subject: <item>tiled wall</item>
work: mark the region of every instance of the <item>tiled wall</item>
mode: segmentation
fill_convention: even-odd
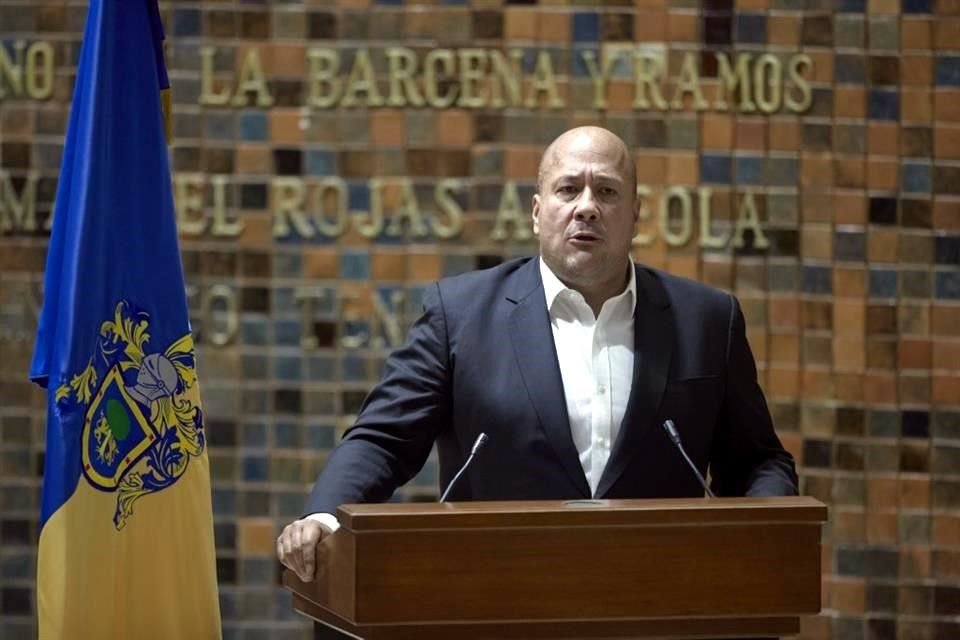
[[[745,309],[750,339],[780,435],[801,466],[803,492],[832,506],[824,541],[823,614],[802,624],[805,639],[960,639],[960,3],[956,0],[524,0],[448,0],[430,5],[390,0],[223,1],[163,1],[174,96],[174,160],[214,479],[218,559],[227,638],[302,638],[307,633],[278,584],[273,540],[280,527],[298,514],[310,482],[381,369],[384,356],[416,312],[422,288],[434,279],[535,250],[521,226],[505,222],[498,238],[496,217],[527,213],[540,151],[557,133],[574,124],[599,123],[618,131],[634,149],[649,213],[635,254],[639,260],[737,292]],[[0,637],[30,637],[35,627],[32,591],[44,422],[42,393],[26,382],[46,246],[43,224],[51,208],[85,8],[83,1],[0,0],[0,40],[14,62],[19,40],[37,75],[17,92],[0,65],[0,211],[5,216],[0,256]],[[366,49],[387,101],[387,47],[406,47],[420,62],[433,49],[521,50],[523,70],[535,74],[541,51],[549,60],[561,108],[549,109],[546,88],[535,106],[311,107],[311,49],[338,50],[346,74]],[[606,56],[623,49],[665,56],[667,102],[692,58],[707,108],[696,110],[692,88],[674,109],[635,108],[635,72],[616,65],[598,109],[584,51]],[[746,52],[755,67],[765,53],[783,70],[803,55],[800,84],[783,72],[783,98],[771,114],[743,108],[742,94],[721,112],[722,62]],[[431,461],[403,496],[434,500],[435,465]],[[339,187],[354,222],[340,234],[330,231]],[[737,220],[755,213],[759,222],[736,248],[728,237]],[[11,214],[33,191],[36,229]],[[229,100],[246,67],[248,86],[236,105],[212,103]],[[288,213],[322,207],[327,217],[320,223]],[[661,229],[662,195],[670,194],[671,223]],[[412,198],[424,219],[425,235],[411,223]],[[440,76],[438,90],[457,89],[460,76]],[[684,205],[690,206],[690,238],[684,243]],[[449,232],[456,208],[462,210],[462,228]],[[713,226],[705,230],[700,216],[708,203]],[[374,225],[378,207],[384,211],[386,229]],[[769,98],[770,85],[751,85]]]

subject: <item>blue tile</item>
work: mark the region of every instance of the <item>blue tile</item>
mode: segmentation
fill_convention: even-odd
[[[742,43],[757,43],[761,44],[766,43],[767,37],[767,23],[766,16],[762,14],[743,13],[738,15],[736,19],[736,41]]]
[[[243,141],[265,141],[269,138],[267,118],[265,113],[261,112],[245,111],[240,116],[240,134]]]
[[[334,360],[331,356],[311,356],[308,361],[307,366],[307,375],[309,380],[314,381],[334,381],[336,378],[336,366]]]
[[[473,270],[474,266],[474,257],[471,255],[455,254],[446,254],[443,256],[442,269],[442,275],[446,277],[461,274]]]
[[[932,0],[902,0],[902,13],[907,14],[921,14],[925,13],[927,14],[932,13]]]
[[[869,96],[869,116],[871,119],[892,120],[899,120],[899,96],[897,91],[872,89]]]
[[[275,344],[289,346],[299,346],[301,337],[301,326],[299,320],[279,320],[274,322],[274,334]]]
[[[336,427],[332,424],[312,424],[307,427],[306,434],[306,446],[311,450],[321,450],[333,448],[335,442]]]
[[[197,9],[176,9],[173,14],[172,27],[172,35],[181,37],[188,36],[197,36],[201,35],[201,12]]]
[[[836,82],[845,83],[863,84],[865,82],[866,74],[865,62],[863,56],[853,55],[836,55],[834,62],[834,76]]]
[[[349,381],[363,381],[368,379],[367,365],[366,358],[356,355],[349,354],[342,357],[341,362],[341,375],[344,380]]]
[[[960,299],[960,270],[944,271],[938,270],[935,274],[935,294],[937,298],[944,299]]]
[[[297,356],[276,356],[274,359],[274,374],[277,379],[285,381],[299,381],[302,377],[301,357]]]
[[[30,580],[34,575],[34,564],[36,559],[30,554],[26,553],[16,553],[18,554],[5,556],[0,561],[0,575],[3,575],[5,580]]]
[[[370,275],[369,268],[369,256],[367,253],[351,252],[343,252],[340,257],[340,276],[349,280],[368,280]]]
[[[802,284],[804,293],[819,294],[832,294],[832,273],[830,267],[822,266],[804,265],[802,268]]]
[[[375,0],[376,4],[380,5],[395,6],[403,6],[403,0]]]
[[[960,235],[944,235],[935,237],[935,264],[958,266],[960,264]]]
[[[241,438],[242,446],[249,447],[267,447],[267,428],[265,424],[260,422],[244,423],[241,428]]]
[[[323,149],[310,149],[306,151],[305,160],[305,168],[308,175],[319,176],[327,176],[336,175],[337,171],[336,154],[331,151]]]
[[[246,557],[241,559],[241,575],[243,583],[249,585],[269,585],[273,582],[276,561],[272,558],[264,558]]]
[[[234,115],[228,112],[224,113],[213,112],[209,112],[204,115],[205,121],[205,129],[207,138],[218,140],[228,140],[233,141],[235,137],[235,126]]]
[[[578,12],[571,15],[573,42],[596,42],[599,40],[600,28],[600,23],[599,14],[592,12]]]
[[[266,345],[268,340],[267,333],[267,326],[266,321],[262,318],[258,318],[242,317],[240,325],[240,333],[241,343],[247,345]]]
[[[245,456],[243,460],[242,469],[242,478],[246,481],[267,481],[267,461],[265,457],[261,456]]]
[[[275,277],[298,277],[302,276],[302,267],[303,263],[302,254],[298,253],[274,253],[272,263],[272,272]],[[294,305],[296,299],[294,295]]]
[[[762,157],[752,156],[736,156],[734,160],[736,172],[736,183],[741,184],[758,185],[763,183],[763,172],[764,162]]]
[[[442,0],[442,4],[447,5],[463,5],[467,4],[467,0]]]
[[[595,63],[598,67],[602,64],[602,53],[595,47],[576,47],[573,51],[571,62],[571,71],[574,76],[578,78],[591,78],[590,72],[584,58],[584,53],[588,51],[593,52]]]
[[[348,206],[351,211],[362,211],[366,212],[370,210],[370,192],[366,182],[355,181],[351,181],[347,183],[348,195]]]
[[[214,512],[219,515],[230,516],[237,514],[237,495],[235,490],[215,487],[212,492]]]
[[[700,162],[700,166],[701,180],[706,183],[710,183],[731,184],[731,159],[729,155],[709,154],[702,154]]]
[[[924,163],[904,162],[901,167],[901,190],[907,192],[929,192],[931,188],[931,174],[930,165]]]
[[[300,448],[300,436],[299,425],[288,422],[279,422],[275,425],[274,434],[274,446],[282,448]]]
[[[952,86],[960,86],[960,57],[954,56],[937,57],[935,72],[935,81],[936,85]]]
[[[302,516],[304,507],[305,497],[301,492],[275,492],[274,495],[277,507],[277,515],[286,519],[294,519]]]
[[[798,185],[799,163],[797,158],[773,157],[767,157],[765,164],[765,182],[767,186],[777,186],[794,187]]]
[[[277,287],[271,291],[271,310],[275,313],[293,313],[298,311],[299,307],[296,302],[294,289],[290,287]],[[276,268],[276,260],[278,256],[275,256],[273,270],[275,276],[279,275]]]
[[[369,346],[370,340],[370,329],[369,322],[362,320],[355,320],[351,321],[344,321],[342,335],[351,338],[359,338],[360,346],[365,347]]]
[[[889,269],[871,268],[869,271],[869,296],[875,298],[893,298],[897,296],[898,288],[898,275],[896,269]]]
[[[838,4],[837,8],[838,12],[853,13],[864,13],[866,6],[866,0],[838,0]]]

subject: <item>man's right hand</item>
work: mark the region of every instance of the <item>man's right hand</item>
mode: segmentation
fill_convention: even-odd
[[[325,564],[325,548],[319,544],[323,539],[332,534],[332,530],[328,526],[312,518],[308,517],[292,522],[286,526],[277,540],[277,552],[280,562],[285,566],[295,572],[302,582],[311,582],[314,578],[318,564]]]

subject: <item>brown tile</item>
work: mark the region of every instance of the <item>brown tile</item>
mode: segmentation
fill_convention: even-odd
[[[855,192],[843,192],[837,191],[833,197],[833,207],[835,214],[835,224],[856,225],[864,225],[867,221],[867,198],[863,193]]]
[[[309,279],[331,279],[336,278],[339,274],[339,265],[338,256],[336,250],[331,248],[311,248],[305,250],[304,263],[304,276]]]
[[[933,373],[931,379],[931,401],[938,404],[955,404],[957,398],[960,398],[960,377],[954,372],[946,373]]]
[[[395,252],[388,253],[384,251],[379,251],[371,256],[370,265],[371,274],[372,278],[379,281],[402,280],[409,278],[406,268],[406,257],[403,253]]]
[[[634,38],[639,43],[656,43],[668,41],[668,32],[667,13],[661,10],[657,11],[640,11],[639,9],[634,18]]]
[[[862,160],[850,158],[834,162],[827,153],[802,153],[801,158],[801,184],[805,187],[829,187],[833,185],[835,174],[844,171],[842,165],[847,162],[862,164]],[[841,186],[862,186],[862,184],[854,184],[846,185],[842,182],[842,178],[837,178],[837,184]]]
[[[806,400],[814,400],[831,401],[834,397],[834,392],[832,374],[827,371],[808,369],[804,369],[801,373],[801,381],[802,397]]]
[[[867,500],[866,505],[869,509],[877,511],[886,510],[891,510],[896,508],[898,497],[898,483],[896,477],[872,477],[867,480]]]
[[[848,188],[862,188],[866,187],[866,162],[862,156],[837,156],[833,165],[833,169],[835,173],[835,182],[836,186]]]
[[[272,521],[268,518],[241,518],[238,524],[237,539],[238,552],[244,555],[268,555],[276,552],[276,535]]]
[[[899,129],[897,124],[882,122],[870,122],[868,129],[868,153],[875,155],[888,155],[897,156],[899,148]]]
[[[830,580],[830,597],[828,607],[842,614],[863,614],[866,608],[866,589],[864,579],[838,577]]]
[[[960,336],[960,305],[955,304],[935,303],[932,307],[931,323],[932,333],[939,336]]]
[[[864,300],[852,300],[836,299],[833,304],[833,329],[835,334],[840,335],[864,335],[865,329],[866,306]]]
[[[920,577],[927,577],[931,575],[941,578],[955,581],[960,578],[960,551],[950,550],[936,550],[932,558],[932,570],[925,575]]]
[[[932,41],[932,27],[933,21],[926,18],[903,17],[901,21],[900,36],[901,34],[901,47],[904,49],[929,49]]]
[[[899,341],[898,352],[898,363],[900,369],[926,369],[930,367],[932,359],[931,346],[931,341],[928,339],[922,339],[901,337]]]
[[[914,123],[928,123],[932,120],[933,106],[931,96],[931,92],[929,88],[905,88],[900,91],[901,113],[902,121]]]
[[[417,282],[431,282],[440,278],[442,269],[441,256],[434,253],[421,253],[407,255],[407,272],[410,279]]]
[[[402,110],[394,109],[379,109],[372,112],[370,118],[370,134],[371,142],[378,146],[390,146],[395,147],[403,145],[405,141],[405,117]]]
[[[725,114],[704,114],[701,119],[700,135],[701,139],[701,144],[704,149],[714,149],[728,151],[733,147],[734,116]]]
[[[878,191],[895,191],[899,189],[900,168],[898,159],[870,159],[867,163],[867,185],[870,190]]]
[[[507,7],[504,11],[504,38],[511,40],[536,40],[537,36],[537,12],[533,9],[522,7]]]
[[[936,546],[950,546],[955,544],[957,540],[960,540],[960,515],[945,513],[938,513],[932,515],[932,543]]]
[[[931,394],[931,379],[928,373],[919,373],[901,372],[898,382],[898,400],[903,403],[908,404],[926,404],[930,402]]]
[[[874,262],[896,262],[898,253],[899,239],[900,237],[895,227],[884,228],[880,227],[871,227],[868,232],[867,237],[867,256],[869,261]]]
[[[795,368],[772,367],[767,370],[767,391],[770,397],[774,398],[791,399],[799,396],[800,382],[799,371]]]
[[[866,519],[864,511],[853,511],[836,509],[831,513],[831,537],[835,543],[861,543],[866,541]],[[828,567],[827,575],[831,571]]]
[[[768,42],[773,45],[790,45],[795,46],[800,44],[802,22],[799,15],[781,15],[773,14],[768,17]]]
[[[937,340],[933,349],[932,365],[934,369],[953,371],[960,371],[960,341]]]
[[[864,385],[862,373],[856,372],[835,372],[835,382],[836,398],[838,401],[850,404],[858,404],[863,402],[864,398]]]
[[[960,201],[938,198],[934,200],[933,219],[933,227],[937,229],[945,231],[952,230],[960,230]]]
[[[540,151],[536,149],[530,149],[524,148],[513,147],[506,149],[504,157],[504,171],[506,177],[516,179],[528,179],[537,175],[540,158]]]
[[[866,285],[867,281],[866,270],[861,267],[848,267],[838,266],[833,269],[833,286],[834,296],[841,297],[864,298],[866,294]]]
[[[800,362],[800,347],[799,336],[792,334],[770,334],[769,338],[770,360],[771,363],[796,365]]]
[[[826,259],[830,259],[833,254],[832,244],[833,236],[832,230],[828,227],[815,226],[806,224],[802,226],[800,235],[802,258]]]
[[[735,125],[735,145],[737,149],[765,151],[767,147],[767,128],[764,119],[750,120],[738,118]]]
[[[898,550],[899,560],[899,568],[898,572],[900,580],[907,579],[924,579],[931,576],[931,553],[929,547],[925,546],[913,546],[901,545]]]
[[[955,122],[960,121],[960,89],[948,89],[938,88],[934,90],[934,116],[937,121],[948,121]]]
[[[441,146],[468,146],[474,142],[473,116],[469,112],[460,109],[441,110],[437,115],[436,125],[437,141]]]
[[[570,39],[570,25],[571,21],[570,14],[565,12],[546,11],[542,11],[537,14],[536,22],[538,23],[538,37],[541,42],[545,42],[568,43]]]
[[[960,158],[960,126],[956,125],[936,125],[933,138],[934,146],[934,153],[937,158],[950,159],[956,159]]]
[[[930,304],[925,302],[917,303],[908,302],[901,300],[898,309],[897,319],[899,332],[903,335],[916,336],[928,336],[930,332],[931,321]]]
[[[273,108],[268,111],[270,138],[273,143],[287,144],[291,145],[303,143],[304,139],[304,130],[301,126],[301,115],[299,109],[279,108]]]
[[[919,477],[901,476],[898,481],[898,504],[900,509],[921,509],[925,510],[930,508],[931,494],[931,482],[929,477]]]
[[[780,329],[799,329],[800,307],[800,302],[795,298],[771,298],[769,302],[769,322],[771,328]]]
[[[835,117],[842,118],[864,118],[866,115],[866,90],[863,86],[845,85],[838,84],[834,88],[833,94],[834,98],[834,104],[833,113]]]
[[[948,17],[939,17],[933,24],[934,39],[934,49],[955,49],[958,42],[960,42],[960,18]]]
[[[883,405],[890,403],[892,399],[897,397],[897,389],[896,378],[893,374],[885,372],[870,372],[865,374],[864,379],[864,401],[868,403],[874,403]]]
[[[653,153],[641,152],[634,155],[635,162],[637,166],[638,180],[641,184],[646,184],[653,185],[666,183],[667,176],[667,161],[664,155],[659,153]]]
[[[674,151],[669,154],[667,158],[667,178],[671,184],[682,185],[695,185],[699,181],[698,156],[692,153],[687,153]]]
[[[871,544],[896,544],[898,539],[899,521],[896,513],[868,512],[866,516],[867,520],[867,541]]]
[[[697,14],[686,12],[669,12],[667,18],[669,39],[672,43],[679,42],[699,42],[699,34],[700,19]]]
[[[256,145],[238,145],[236,148],[236,171],[241,174],[267,174],[272,173],[273,169],[271,150],[267,147]]]
[[[929,235],[905,232],[901,232],[899,239],[899,249],[898,253],[900,262],[926,264],[933,262],[933,237]]]
[[[797,151],[800,147],[801,128],[798,119],[793,117],[776,117],[771,119],[770,130],[772,134],[769,141],[770,150],[777,151]]]

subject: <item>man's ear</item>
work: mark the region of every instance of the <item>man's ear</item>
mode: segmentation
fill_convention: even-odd
[[[532,221],[533,231],[535,235],[539,235],[539,217],[541,202],[539,194],[534,194],[532,200]]]

